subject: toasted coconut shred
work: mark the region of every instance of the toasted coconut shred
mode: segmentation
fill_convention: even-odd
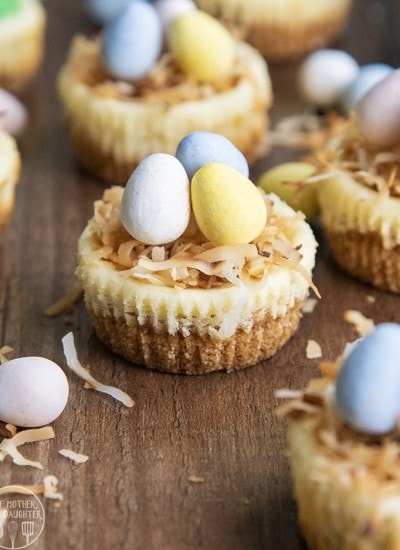
[[[57,452],[61,455],[69,459],[78,464],[85,463],[89,458],[89,456],[79,453],[69,449],[61,449]]]
[[[103,64],[99,55],[100,38],[90,39],[83,36],[77,36],[73,41],[69,66],[79,80],[90,86],[93,92],[100,97],[125,101],[133,101],[140,99],[141,103],[162,103],[166,105],[174,105],[186,101],[203,99],[235,86],[246,69],[243,59],[237,55],[230,75],[220,79],[214,83],[202,83],[182,71],[171,53],[167,51],[162,54],[150,72],[144,77],[135,81],[121,81],[112,77]]]
[[[120,204],[123,192],[123,187],[112,187],[104,192],[102,200],[96,201],[94,215],[89,224],[93,236],[99,247],[84,259],[89,264],[98,264],[119,272],[119,276],[145,281],[154,285],[169,287],[213,289],[234,285],[239,287],[240,291],[239,301],[227,315],[219,331],[219,336],[226,337],[232,334],[236,327],[238,316],[246,299],[248,287],[262,288],[266,284],[268,273],[277,266],[298,272],[307,282],[319,298],[319,293],[312,281],[310,275],[300,263],[302,258],[301,247],[294,247],[287,236],[294,224],[305,217],[299,212],[289,218],[277,217],[273,211],[273,201],[264,194],[268,213],[268,221],[263,231],[255,240],[248,244],[228,245],[220,246],[206,240],[197,227],[194,233],[192,227],[179,238],[171,243],[161,246],[149,246],[131,237],[123,227],[120,218]]]
[[[383,150],[367,141],[360,133],[357,127],[354,116],[350,116],[348,119],[336,120],[326,132],[325,141],[322,146],[317,147],[312,162],[317,161],[318,171],[324,178],[343,173],[351,176],[354,180],[375,191],[383,198],[390,196],[400,198],[400,146],[396,146],[387,150]]]
[[[364,336],[370,332],[374,329],[375,325],[374,321],[366,317],[360,312],[356,310],[345,310],[344,315],[344,320],[349,323],[353,325],[359,336]]]
[[[311,380],[307,388],[303,391],[282,390],[277,393],[277,397],[291,400],[278,410],[278,414],[285,417],[291,422],[302,422],[309,431],[314,433],[317,440],[323,447],[324,453],[328,460],[320,460],[318,465],[310,474],[313,479],[324,480],[332,480],[334,474],[345,484],[357,481],[366,488],[380,486],[383,490],[399,492],[400,486],[400,425],[391,433],[384,436],[374,436],[355,431],[343,423],[337,412],[334,399],[336,377],[341,367],[344,356],[340,356],[335,362],[325,362],[320,365],[324,377]]]
[[[22,466],[29,466],[40,469],[44,469],[40,462],[27,459],[19,451],[18,447],[26,443],[36,442],[51,439],[56,436],[52,427],[46,426],[47,427],[29,429],[18,432],[10,438],[4,438],[0,443],[0,461],[3,461],[9,454],[14,464]]]
[[[132,407],[135,403],[131,397],[121,390],[113,386],[106,385],[97,381],[89,372],[88,370],[83,367],[78,358],[73,335],[71,331],[62,338],[63,349],[67,364],[71,370],[86,382],[85,388],[94,390],[108,394],[128,407]]]

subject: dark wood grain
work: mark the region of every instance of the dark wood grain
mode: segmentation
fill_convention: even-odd
[[[93,334],[82,302],[72,312],[50,320],[42,312],[74,284],[76,241],[92,212],[93,201],[101,196],[103,185],[77,169],[62,125],[60,107],[55,88],[56,76],[73,34],[92,30],[79,0],[45,2],[49,17],[46,57],[39,76],[24,98],[31,114],[30,126],[20,140],[23,168],[13,220],[0,245],[1,344],[13,346],[13,356],[43,355],[65,366],[60,338],[72,329],[82,364],[90,364],[95,377],[127,391],[137,402],[130,410],[105,395],[84,389],[81,381],[67,370],[71,393],[66,410],[54,424],[56,439],[24,447],[24,453],[43,462],[43,471],[14,466],[7,458],[0,466],[0,485],[40,483],[47,473],[58,476],[64,499],[59,507],[51,500],[43,501],[46,509],[45,530],[32,549],[117,549],[184,550],[196,548],[211,550],[283,549],[298,550],[305,549],[296,522],[296,507],[292,499],[290,474],[285,452],[285,423],[274,413],[279,403],[274,394],[278,388],[301,388],[317,371],[317,360],[307,360],[305,351],[309,337],[321,343],[324,357],[335,358],[346,341],[356,338],[354,328],[343,321],[344,309],[357,309],[376,322],[388,320],[400,322],[400,297],[370,288],[347,277],[332,261],[320,227],[313,227],[320,243],[314,279],[323,296],[313,313],[305,315],[298,332],[272,360],[238,373],[190,377],[161,374],[130,365],[107,350]],[[358,0],[339,46],[349,50],[361,63],[384,61],[399,64],[399,49],[393,46],[395,37],[387,35],[391,19],[385,10],[400,14],[399,2]],[[302,106],[296,92],[295,80],[296,64],[270,68],[275,92],[274,120],[297,112]],[[254,167],[253,176],[283,158],[295,157],[295,151],[276,150]],[[78,466],[56,452],[65,446],[89,455],[89,462]],[[367,301],[367,295],[376,297],[374,303]]]

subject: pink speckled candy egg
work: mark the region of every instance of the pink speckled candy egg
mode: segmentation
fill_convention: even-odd
[[[382,147],[389,147],[400,143],[400,68],[391,73],[372,88],[355,106],[356,122],[360,132],[367,140],[376,145]]]
[[[19,136],[25,128],[28,120],[28,115],[26,107],[23,104],[18,98],[9,92],[1,88],[0,89],[0,128],[15,137]]]

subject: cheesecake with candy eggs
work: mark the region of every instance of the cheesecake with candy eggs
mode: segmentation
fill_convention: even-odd
[[[267,150],[268,111],[272,103],[272,88],[267,65],[261,55],[245,42],[238,41],[218,22],[200,10],[185,13],[171,21],[166,31],[155,18],[155,6],[135,0],[113,21],[106,25],[98,37],[91,39],[80,36],[75,38],[66,61],[60,71],[58,85],[67,131],[78,162],[90,173],[111,183],[125,184],[135,166],[146,156],[161,151],[173,154],[180,139],[192,131],[201,130],[221,133],[231,140],[252,162]],[[127,50],[116,46],[124,23],[124,17],[129,17],[129,28],[139,28],[130,35],[142,38]],[[151,12],[152,32],[148,31],[137,14],[132,12],[139,9]],[[202,53],[192,49],[200,42]]]
[[[271,357],[285,344],[298,328],[303,303],[308,298],[317,245],[311,229],[301,213],[296,213],[275,195],[267,195],[235,168],[219,162],[208,163],[198,169],[189,182],[182,173],[178,160],[173,155],[155,154],[144,159],[135,170],[125,188],[116,186],[105,191],[103,198],[95,203],[95,212],[79,240],[77,273],[84,289],[86,306],[96,333],[112,350],[136,364],[171,373],[202,374],[219,370],[231,371],[248,367]],[[136,205],[129,197],[137,197],[137,189],[146,189],[146,185],[150,187],[148,202],[143,191]],[[163,174],[162,183],[149,184],[158,172]],[[162,194],[164,190],[167,209],[154,198]],[[179,212],[180,220],[176,221],[170,212]],[[174,227],[170,227],[167,220],[174,220]],[[251,205],[251,209],[240,207],[244,204]]]
[[[316,156],[322,178],[318,186],[318,198],[321,210],[322,222],[334,257],[337,263],[353,276],[384,290],[400,293],[400,178],[398,168],[400,157],[400,137],[396,124],[396,110],[400,111],[400,104],[396,96],[396,89],[400,79],[400,72],[396,69],[374,87],[355,105],[355,113],[341,123],[336,125],[326,144],[319,150]]]
[[[38,72],[44,53],[44,44],[47,19],[46,12],[40,0],[4,0],[0,4],[0,86],[13,92],[21,92]]]
[[[200,0],[196,0],[197,5],[202,9],[220,19],[239,36],[254,46],[269,62],[280,62],[298,59],[312,51],[332,43],[342,32],[347,21],[352,4],[351,0]]]
[[[360,340],[350,344],[336,361],[321,364],[322,376],[311,380],[304,391],[282,392],[281,396],[292,397],[279,411],[288,422],[288,449],[299,523],[309,548],[316,550],[383,550],[400,547],[400,520],[398,512],[400,501],[400,441],[398,420],[400,411],[400,370],[397,362],[400,351],[400,324],[382,323]]]

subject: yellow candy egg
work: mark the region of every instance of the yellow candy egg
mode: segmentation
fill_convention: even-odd
[[[258,179],[257,184],[259,186],[268,193],[274,193],[296,210],[301,210],[305,215],[307,219],[311,219],[317,214],[318,210],[317,193],[315,184],[305,184],[304,180],[311,176],[316,172],[316,168],[311,164],[304,162],[288,162],[279,165],[267,171]]]
[[[206,13],[199,10],[194,10],[179,16],[171,22],[168,31],[169,48],[184,71],[204,82],[211,82],[219,79],[229,73],[233,65],[234,57],[234,39],[227,29],[216,19]]]
[[[240,172],[230,166],[220,163],[210,163],[202,166],[193,176],[191,184],[191,197],[194,216],[201,231],[207,239],[220,245],[239,244],[249,243],[259,235],[266,224],[267,214],[265,202],[260,192],[254,184]]]

